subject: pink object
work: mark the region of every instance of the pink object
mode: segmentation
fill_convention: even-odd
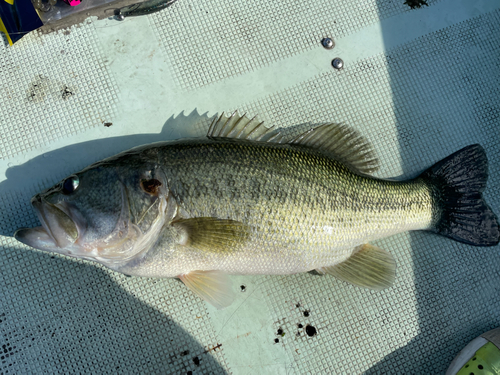
[[[76,6],[80,4],[81,2],[81,0],[63,0],[63,1],[71,6]]]

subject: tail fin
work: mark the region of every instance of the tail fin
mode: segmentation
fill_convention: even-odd
[[[437,163],[421,175],[432,186],[434,202],[436,206],[437,222],[433,230],[439,234],[470,245],[481,246],[493,246],[498,244],[500,240],[500,229],[497,218],[490,208],[482,198],[482,192],[485,188],[488,175],[488,170],[486,153],[480,145],[476,144],[465,147]]]

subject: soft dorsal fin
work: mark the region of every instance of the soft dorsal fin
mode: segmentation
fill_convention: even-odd
[[[316,271],[321,274],[328,274],[357,286],[370,289],[381,290],[389,287],[393,285],[395,278],[395,271],[396,265],[394,259],[391,254],[377,247],[370,244],[364,244],[356,248],[351,256],[343,262],[332,266],[318,268]]]
[[[344,125],[338,124],[325,124],[312,129],[296,137],[287,143],[293,144],[297,144],[325,151],[337,160],[354,170],[366,174],[370,174],[376,171],[379,167],[378,159],[372,147],[367,140],[356,131]]]
[[[285,143],[284,137],[279,130],[272,128],[267,128],[263,122],[257,121],[255,117],[248,119],[245,115],[239,116],[235,110],[228,118],[223,112],[219,117],[214,119],[206,136],[212,139],[223,138],[241,139],[265,142],[281,143]]]

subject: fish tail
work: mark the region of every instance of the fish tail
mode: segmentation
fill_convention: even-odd
[[[486,153],[480,145],[476,144],[465,147],[437,163],[422,174],[421,176],[431,187],[435,212],[435,224],[432,231],[460,242],[476,246],[493,246],[498,244],[500,240],[500,229],[497,217],[481,196],[485,188],[488,175],[488,163]]]

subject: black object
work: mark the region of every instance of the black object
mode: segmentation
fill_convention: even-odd
[[[14,43],[20,39],[26,34],[42,26],[43,24],[36,12],[30,0],[15,0],[13,5],[10,4],[4,1],[0,1],[0,18],[4,25],[8,35],[8,39]]]

